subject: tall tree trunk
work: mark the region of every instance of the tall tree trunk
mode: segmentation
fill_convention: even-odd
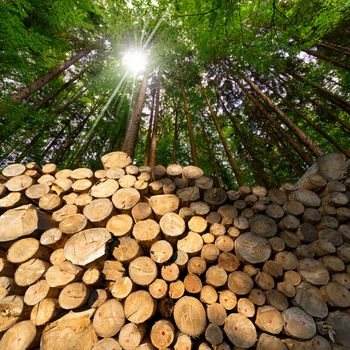
[[[174,130],[173,136],[172,149],[172,163],[175,164],[176,164],[177,160],[177,148],[178,130],[178,114],[179,110],[178,105],[176,105],[175,110]]]
[[[147,132],[145,147],[145,152],[144,165],[147,166],[149,165],[150,152],[150,148],[152,133],[154,121],[155,101],[156,90],[154,90],[152,96],[151,110],[150,113],[149,124]]]
[[[328,141],[337,149],[341,152],[345,154],[349,159],[350,157],[350,151],[349,151],[344,148],[333,138],[329,135],[318,125],[305,115],[298,109],[288,100],[280,94],[270,85],[268,85],[270,89],[274,92],[274,94],[280,98],[284,103],[287,106],[292,110],[317,132],[321,135]]]
[[[142,110],[144,105],[146,89],[147,89],[147,85],[149,73],[145,72],[142,82],[140,86],[138,97],[130,119],[128,125],[123,144],[122,151],[128,154],[132,159],[134,156],[135,151],[138,133],[141,120]]]
[[[317,51],[312,50],[308,49],[303,50],[303,51],[310,55],[315,57],[323,61],[327,62],[344,69],[350,71],[350,65],[344,62],[340,61],[328,56],[322,54]]]
[[[40,89],[45,86],[45,85],[56,77],[65,70],[83,57],[90,53],[94,48],[88,48],[90,49],[85,49],[81,51],[77,54],[71,57],[66,61],[57,67],[52,70],[42,77],[34,82],[32,84],[21,89],[16,93],[11,96],[11,100],[14,102],[20,102],[29,98],[32,93]]]
[[[270,187],[270,183],[267,175],[264,169],[264,165],[257,156],[254,150],[251,146],[249,142],[250,137],[246,134],[238,127],[238,123],[236,122],[236,118],[229,112],[224,103],[225,102],[220,99],[223,109],[231,121],[231,123],[236,133],[240,138],[242,143],[248,154],[252,160],[256,174],[256,177],[259,182],[266,187]]]
[[[43,160],[51,149],[53,147],[57,144],[60,139],[63,139],[63,137],[65,130],[67,127],[67,123],[64,123],[64,124],[57,133],[55,137],[50,141],[43,151],[41,155],[42,157]]]
[[[336,52],[350,57],[350,51],[349,49],[333,43],[328,42],[324,40],[317,44],[317,47],[320,47],[326,49],[331,52]]]
[[[60,162],[63,157],[68,150],[69,150],[73,143],[77,141],[77,138],[83,130],[86,124],[90,118],[95,112],[101,104],[101,99],[99,99],[95,104],[90,111],[81,121],[73,132],[69,135],[67,139],[52,159],[51,162],[56,163]]]
[[[213,146],[208,137],[205,129],[203,123],[201,126],[202,135],[205,143],[206,143],[208,152],[208,157],[214,173],[214,181],[215,185],[221,187],[219,188],[223,188],[223,181],[221,177],[219,167],[217,161],[217,159],[214,154]]]
[[[288,132],[282,128],[269,112],[268,113],[265,109],[251,93],[240,83],[238,79],[232,78],[238,85],[245,94],[253,103],[258,109],[271,123],[278,133],[290,143],[293,148],[308,165],[313,165],[313,160],[308,153],[307,154],[304,150]]]
[[[260,90],[258,86],[251,81],[242,71],[241,73],[242,77],[247,83],[261,98],[280,118],[291,130],[295,132],[295,133],[306,147],[312,151],[316,156],[320,156],[322,153],[319,147],[289,118],[270,98]]]
[[[154,119],[153,128],[150,147],[150,160],[149,165],[153,168],[156,164],[156,149],[157,145],[158,131],[160,103],[160,76],[159,74],[157,84],[156,99],[155,106]]]
[[[300,74],[293,71],[288,71],[288,72],[291,76],[304,83],[311,86],[314,89],[319,92],[320,95],[326,98],[334,104],[349,114],[350,114],[350,104],[349,102],[344,100],[338,96],[333,94],[322,87],[314,83],[307,80]]]
[[[196,143],[193,131],[192,123],[189,110],[188,103],[188,99],[183,86],[181,84],[180,88],[183,100],[184,105],[184,109],[186,118],[186,122],[189,135],[191,151],[192,161],[195,166],[199,166],[198,154],[197,150]]]
[[[83,69],[82,71],[66,82],[56,90],[47,95],[42,99],[34,104],[33,108],[34,110],[38,110],[46,106],[51,100],[57,96],[63,91],[69,87],[77,80],[81,77],[84,71]]]
[[[225,151],[227,157],[238,184],[241,186],[243,185],[243,181],[241,173],[237,164],[230,149],[230,147],[224,135],[220,125],[219,121],[215,112],[212,107],[209,99],[205,91],[204,87],[200,84],[200,91],[203,97],[204,98],[209,109],[212,120],[219,135],[220,139]]]

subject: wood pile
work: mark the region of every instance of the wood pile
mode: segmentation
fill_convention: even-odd
[[[2,172],[0,189],[0,350],[40,349],[123,350],[173,349],[177,350],[236,349],[281,350],[294,349],[350,349],[350,166],[340,154],[330,154],[320,157],[297,184],[285,184],[280,189],[242,186],[236,191],[213,187],[213,180],[197,167],[176,165],[148,167],[136,167],[125,153],[113,152],[102,156],[103,169],[94,172],[86,168],[60,170],[53,163],[40,167],[34,163],[8,165]]]

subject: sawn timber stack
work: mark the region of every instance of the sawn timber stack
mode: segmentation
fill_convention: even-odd
[[[34,163],[9,165],[3,170],[0,191],[0,350],[40,349],[123,350],[172,349],[178,350],[205,349],[227,350],[232,349],[284,350],[291,349],[338,350],[350,348],[350,165],[341,154],[322,155],[297,184],[285,184],[280,189],[242,186],[236,191],[213,187],[213,180],[197,167],[176,165],[148,167],[136,167],[125,153],[113,152],[102,156],[103,169],[94,172],[86,168],[60,170],[53,163],[40,167]]]

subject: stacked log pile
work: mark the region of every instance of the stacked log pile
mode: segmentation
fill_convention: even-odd
[[[350,349],[350,173],[345,158],[338,154],[322,155],[296,185],[285,184],[280,189],[242,186],[236,191],[213,187],[213,180],[197,167],[176,165],[148,167],[136,167],[124,152],[112,152],[102,157],[103,169],[94,172],[86,168],[59,170],[53,163],[40,167],[34,163],[9,165],[2,171],[0,187],[0,350],[40,349],[44,350],[67,349],[97,350],[168,349],[182,350],[201,349],[257,349],[261,350],[290,349]]]

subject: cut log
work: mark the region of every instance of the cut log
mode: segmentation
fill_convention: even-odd
[[[151,258],[144,256],[134,259],[129,265],[129,275],[132,281],[137,284],[143,286],[147,286],[154,281],[157,276],[157,267],[155,263]]]
[[[252,217],[249,221],[249,224],[251,229],[253,233],[260,235],[264,237],[270,237],[274,236],[277,232],[277,227],[275,221],[271,218],[267,216],[260,214],[261,215],[256,215]]]
[[[184,238],[178,240],[177,243],[177,249],[185,252],[189,254],[193,254],[197,253],[202,249],[203,245],[203,241],[201,236],[197,233],[191,231],[186,235],[185,234]]]
[[[182,206],[189,206],[191,202],[194,202],[199,200],[201,196],[200,195],[199,188],[195,186],[191,187],[179,188],[176,192],[177,197],[180,199]]]
[[[133,289],[133,285],[132,280],[128,277],[121,277],[117,279],[116,279],[111,290],[111,293],[113,297],[119,300],[125,299],[132,291]]]
[[[149,292],[153,298],[158,299],[160,299],[166,296],[168,290],[168,286],[166,282],[162,279],[158,279],[160,278],[156,279],[150,284],[148,288]]]
[[[318,195],[315,193],[311,191],[304,189],[299,189],[295,191],[290,195],[290,199],[292,199],[296,200],[300,202],[304,205],[308,207],[318,207],[321,205],[321,201]]]
[[[0,318],[0,332],[6,331],[8,329],[17,322],[21,319],[25,318],[27,311],[24,305],[23,299],[21,296],[11,295],[12,296],[7,296],[0,299],[0,311],[1,309]]]
[[[93,178],[93,173],[91,169],[85,168],[78,168],[73,170],[70,176],[73,180],[78,180],[89,179]]]
[[[166,281],[168,282],[172,282],[178,279],[180,271],[178,265],[174,263],[171,264],[162,266],[161,273],[162,278]]]
[[[59,295],[58,300],[59,305],[64,309],[69,310],[77,308],[82,306],[87,300],[89,295],[89,291],[87,286],[83,283],[78,282],[74,282],[69,284],[63,288]]]
[[[104,279],[108,281],[115,281],[124,276],[125,270],[124,266],[123,265],[120,261],[110,260],[105,260],[103,263],[103,267],[102,272]]]
[[[265,333],[262,333],[259,338],[256,349],[259,350],[288,350],[288,348],[281,340],[274,336],[269,335]]]
[[[151,341],[154,346],[158,349],[164,349],[171,345],[173,342],[175,335],[175,329],[171,322],[168,320],[163,319],[158,321],[152,326],[150,334]]]
[[[345,347],[347,347],[349,343],[350,337],[349,329],[350,323],[350,315],[347,314],[339,311],[334,311],[336,312],[331,312],[326,320],[327,324],[326,326],[329,325],[334,331],[334,337],[337,344],[342,345]]]
[[[266,293],[267,299],[267,303],[275,308],[280,311],[283,311],[288,308],[289,304],[287,297],[279,291],[275,289],[271,289]]]
[[[345,287],[338,282],[337,281],[333,281],[320,288],[321,293],[323,297],[327,302],[330,306],[341,307],[350,307],[350,291]]]
[[[235,250],[237,255],[242,259],[252,264],[260,263],[268,260],[271,254],[271,247],[266,239],[266,238],[256,234],[248,232],[249,233],[244,233],[239,236],[235,241]]]
[[[284,320],[284,330],[286,334],[300,339],[310,339],[316,335],[316,325],[312,317],[307,314],[301,309],[297,307],[293,307],[281,312]]]
[[[191,338],[187,335],[186,334],[178,333],[176,336],[176,340],[174,346],[174,350],[191,350],[192,348],[192,342]]]
[[[184,286],[186,291],[191,294],[197,294],[201,292],[202,288],[202,282],[198,275],[193,274],[189,274],[185,276],[184,281]]]
[[[65,193],[66,193],[71,189],[73,182],[72,180],[65,178],[58,178],[60,179],[56,179],[51,187],[51,190],[60,196]]]
[[[37,332],[35,327],[31,321],[27,320],[28,321],[22,321],[14,325],[5,332],[0,341],[0,348],[3,350],[24,350],[28,349],[34,340]]]
[[[204,192],[204,194],[203,198],[206,203],[210,205],[212,209],[215,209],[226,202],[227,196],[226,192],[222,189],[218,188],[210,188]]]
[[[176,325],[181,332],[190,336],[194,336],[195,337],[201,335],[205,330],[207,323],[206,318],[206,314],[204,308],[202,304],[199,300],[193,297],[185,296],[176,302],[174,309],[174,318]]]
[[[186,226],[184,219],[179,215],[175,213],[169,212],[171,213],[167,213],[160,218],[159,225],[162,231],[165,236],[171,243],[175,243],[177,238],[183,234],[185,232]]]
[[[0,199],[0,208],[5,210],[13,208],[22,204],[25,204],[22,202],[25,202],[23,195],[19,192],[12,192],[1,198]]]
[[[111,239],[111,235],[106,229],[102,228],[92,228],[80,232],[72,236],[66,243],[64,249],[64,253],[67,259],[71,261],[73,264],[80,265],[85,265],[103,256],[106,252],[106,243]]]
[[[31,186],[32,186],[33,182],[33,178],[27,175],[18,175],[20,176],[15,176],[11,178],[4,184],[7,189],[12,192],[20,192],[25,190]]]
[[[5,167],[2,171],[3,176],[9,178],[21,175],[26,171],[26,166],[22,164],[14,163],[16,164],[11,164]]]
[[[121,214],[113,216],[108,220],[108,221],[106,225],[106,229],[115,236],[118,237],[124,236],[131,232],[133,225],[133,221],[131,217],[129,215],[125,214]]]
[[[138,349],[146,332],[146,328],[144,324],[126,323],[121,329],[118,336],[118,340],[121,347],[125,350],[131,350]],[[145,350],[149,350],[146,347]],[[152,349],[150,348],[150,350],[154,350]]]
[[[49,322],[56,315],[58,311],[57,306],[58,306],[58,302],[56,299],[52,299],[48,298],[49,299],[44,299],[35,305],[32,310],[30,315],[30,319],[32,323],[36,326],[42,326]]]
[[[138,324],[142,323],[146,321],[152,317],[156,310],[156,304],[149,292],[143,290],[139,290],[130,294],[126,299],[124,304],[124,308],[125,316],[129,322]]]
[[[140,194],[136,189],[132,188],[123,188],[118,190],[114,193],[112,197],[112,201],[115,207],[120,211],[125,213],[129,213],[134,206],[140,201]]]
[[[177,164],[170,164],[166,169],[166,173],[171,177],[177,177],[181,175],[183,170],[182,166]]]
[[[220,254],[220,252],[216,245],[212,244],[205,244],[202,249],[201,252],[201,258],[202,258],[210,263],[211,263],[215,262],[218,258]]]
[[[189,220],[188,225],[189,229],[194,232],[201,233],[202,233],[206,230],[207,224],[206,220],[202,217],[198,216],[194,216]]]
[[[17,241],[12,244],[8,250],[7,257],[8,261],[16,264],[20,264],[32,258],[42,259],[47,261],[49,258],[50,252],[48,248],[40,246],[40,242],[35,238],[29,237],[30,238],[25,238]]]
[[[213,265],[207,269],[205,277],[206,277],[206,282],[207,284],[217,288],[225,285],[227,281],[227,274],[225,270],[221,267],[217,265]]]
[[[109,199],[105,198],[100,198],[102,199],[98,199],[94,200],[88,205],[84,208],[83,212],[85,216],[91,223],[96,224],[101,224],[106,220],[112,215],[113,206],[111,201]]]
[[[80,214],[72,214],[74,215],[69,215],[64,218],[59,224],[59,230],[63,233],[70,235],[81,231],[84,230],[87,225],[87,219],[84,215]]]
[[[56,350],[68,348],[75,349],[91,349],[94,344],[98,341],[98,339],[90,320],[91,317],[95,311],[95,308],[80,312],[70,312],[62,317],[53,322],[48,324],[43,331],[40,343],[40,350]]]
[[[64,169],[57,171],[55,174],[55,176],[57,179],[62,178],[70,178],[72,171],[71,169]]]
[[[108,169],[113,167],[124,168],[125,168],[132,163],[132,158],[131,160],[130,156],[123,152],[117,151],[118,152],[113,152],[103,155],[101,159],[104,169]]]
[[[115,339],[111,338],[105,338],[100,340],[96,343],[95,343],[91,350],[122,350],[122,348],[118,342]]]
[[[131,175],[123,175],[118,181],[119,184],[121,188],[128,188],[133,187],[137,179],[135,176]]]
[[[207,328],[206,327],[205,336],[206,340],[214,347],[215,347],[223,342],[223,332],[219,326],[214,324],[209,324]]]
[[[4,242],[13,240],[25,236],[32,234],[36,230],[42,231],[53,227],[53,223],[47,214],[42,212],[38,210],[32,205],[25,205],[12,209],[8,210],[0,216],[0,242]]]
[[[236,294],[240,295],[244,295],[249,294],[253,287],[254,283],[252,279],[247,273],[240,271],[233,271],[228,277],[228,279],[227,284],[229,289]]]
[[[83,270],[69,261],[64,261],[59,263],[48,268],[46,272],[45,277],[50,287],[56,288],[54,287],[62,288],[68,284],[77,280],[82,276]]]
[[[241,298],[238,300],[237,307],[237,311],[242,315],[249,318],[253,317],[255,314],[255,308],[254,303],[247,298]]]
[[[53,289],[49,286],[47,281],[45,279],[37,282],[29,287],[26,291],[24,295],[24,301],[26,305],[32,306],[37,304],[41,301],[46,298],[54,298],[58,296],[58,290]]]
[[[117,167],[112,167],[106,170],[105,169],[105,174],[107,178],[114,179],[118,179],[125,175],[125,173],[124,169]]]
[[[92,323],[96,333],[99,337],[107,338],[115,336],[121,329],[125,322],[125,318],[123,306],[120,302],[115,299],[110,299],[98,307],[94,315]]]
[[[93,308],[97,308],[105,302],[109,296],[106,290],[104,289],[95,289],[91,290],[87,303],[89,307]]]
[[[141,249],[137,241],[129,236],[124,236],[126,237],[120,237],[114,244],[112,249],[112,253],[115,258],[116,259],[121,262],[127,263],[139,256],[141,253]]]
[[[28,286],[34,283],[40,279],[44,274],[48,268],[49,268],[50,264],[42,260],[33,258],[22,264],[18,267],[14,275],[15,282],[19,286]]]
[[[134,225],[132,232],[133,236],[141,245],[142,246],[146,248],[150,248],[153,243],[157,241],[160,235],[160,228],[158,224],[155,220],[150,219],[146,219],[138,222]]]
[[[91,267],[86,270],[85,271],[82,277],[82,281],[87,285],[95,285],[99,283],[100,281],[101,274],[99,269],[96,267]]]
[[[263,331],[269,333],[274,334],[280,334],[283,328],[283,318],[281,313],[275,308],[271,306],[263,306],[258,308],[257,313],[255,324]]]
[[[224,330],[227,336],[231,342],[233,344],[237,347],[244,348],[250,348],[256,343],[257,339],[257,333],[254,324],[247,318],[239,314],[231,313],[227,318],[225,322]]]
[[[60,209],[52,213],[52,218],[55,222],[59,222],[63,220],[67,216],[76,214],[78,211],[78,209],[76,205],[72,204],[67,204]]]
[[[199,275],[203,274],[206,270],[207,267],[206,260],[201,257],[194,257],[190,258],[187,264],[187,270],[190,274],[191,273]]]
[[[169,261],[173,254],[173,248],[169,242],[165,240],[160,240],[152,244],[152,245],[150,249],[150,256],[152,260],[159,264],[162,264],[168,261]]]
[[[107,180],[102,180],[91,188],[91,195],[96,198],[106,198],[111,196],[118,190],[119,186],[118,182],[116,180],[112,179],[105,179]]]
[[[179,198],[175,195],[171,194],[167,194],[165,195],[159,195],[150,197],[149,202],[150,205],[155,214],[160,217],[168,213],[177,211],[179,207]]]

